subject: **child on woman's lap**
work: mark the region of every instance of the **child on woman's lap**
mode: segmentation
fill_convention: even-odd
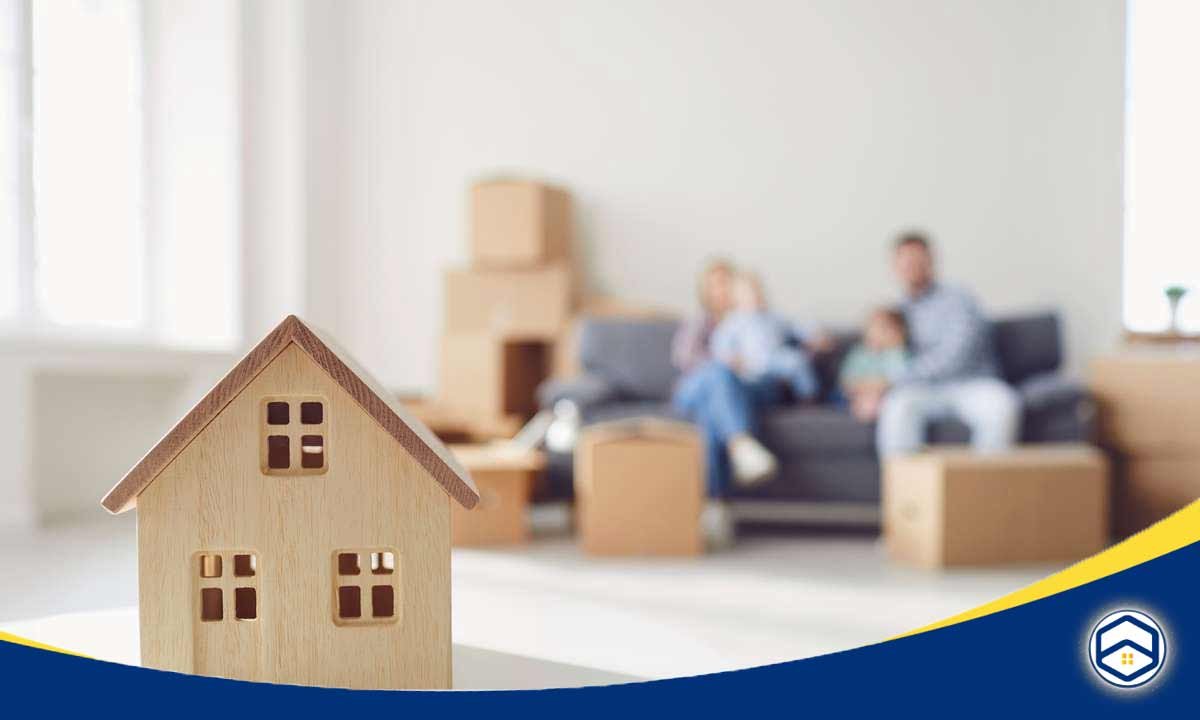
[[[887,391],[907,370],[910,360],[907,348],[907,327],[903,314],[898,310],[890,308],[881,308],[872,313],[867,323],[862,341],[849,352],[842,364],[838,381],[849,402],[854,416],[861,421],[869,422],[877,419],[883,398]]]
[[[714,357],[727,365],[746,381],[755,382],[765,379],[785,382],[798,399],[810,399],[817,394],[818,382],[807,353],[794,343],[804,340],[804,335],[789,321],[768,309],[761,282],[756,275],[741,272],[734,280],[734,309],[718,326],[713,334],[711,344]]]

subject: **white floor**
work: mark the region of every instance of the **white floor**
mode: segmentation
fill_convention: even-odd
[[[695,560],[597,560],[581,555],[569,537],[558,535],[517,550],[456,550],[453,557],[454,639],[458,643],[647,678],[671,677],[732,669],[805,657],[870,644],[979,604],[1052,573],[1055,566],[931,573],[889,565],[876,538],[869,536],[750,537],[732,551]],[[92,524],[0,536],[0,622],[71,612],[128,606],[138,602],[133,518],[123,516]]]

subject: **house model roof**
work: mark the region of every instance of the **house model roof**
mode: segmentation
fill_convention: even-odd
[[[291,344],[298,346],[342,388],[438,482],[451,497],[469,509],[479,501],[479,494],[467,472],[428,428],[414,418],[372,378],[362,370],[344,353],[335,351],[333,345],[294,315],[286,318],[256,346],[183,417],[104,497],[101,505],[114,514],[122,513],[135,506],[137,497],[277,355]]]

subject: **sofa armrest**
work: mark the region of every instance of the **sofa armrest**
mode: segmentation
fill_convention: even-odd
[[[561,400],[568,400],[577,405],[581,412],[585,412],[589,408],[606,402],[615,398],[617,394],[615,387],[602,377],[590,374],[585,374],[565,379],[551,379],[544,382],[537,388],[537,396],[540,407],[544,409],[552,408],[554,404]]]
[[[1033,376],[1016,385],[1024,408],[1023,439],[1028,442],[1095,442],[1097,435],[1097,408],[1095,400],[1084,385],[1055,373],[1046,373]]]

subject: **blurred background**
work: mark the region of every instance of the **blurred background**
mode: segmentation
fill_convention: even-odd
[[[696,275],[711,256],[727,256],[760,273],[779,312],[837,329],[858,326],[869,308],[898,296],[888,265],[894,235],[914,226],[932,234],[942,275],[972,289],[992,316],[1050,315],[1058,333],[1056,371],[1091,386],[1099,406],[1133,384],[1092,382],[1098,365],[1139,353],[1170,354],[1174,383],[1199,376],[1188,344],[1200,330],[1200,301],[1185,293],[1174,314],[1165,290],[1200,286],[1200,219],[1194,198],[1200,159],[1200,97],[1194,89],[1200,7],[1182,0],[691,2],[212,0],[0,0],[0,407],[0,453],[8,467],[0,483],[0,621],[136,604],[133,517],[108,518],[98,500],[245,351],[289,312],[331,333],[393,391],[458,442],[508,437],[537,408],[534,396],[493,413],[444,402],[447,372],[474,379],[491,368],[445,369],[449,277],[474,266],[472,185],[491,178],[518,178],[566,190],[571,199],[568,315],[538,360],[535,380],[578,373],[577,328],[590,317],[675,318],[694,311]],[[552,473],[533,484],[533,543],[513,548],[455,550],[455,639],[647,676],[686,674],[798,657],[875,641],[1021,587],[1063,563],[931,573],[888,563],[877,538],[879,492],[808,508],[728,551],[698,560],[588,560],[572,539],[570,475]],[[1147,446],[1177,464],[1152,476],[1118,473],[1132,461],[1114,455],[1115,504],[1142,503],[1118,532],[1131,532],[1200,495],[1198,438],[1187,434]],[[1095,440],[1111,453],[1134,453],[1100,423]]]

